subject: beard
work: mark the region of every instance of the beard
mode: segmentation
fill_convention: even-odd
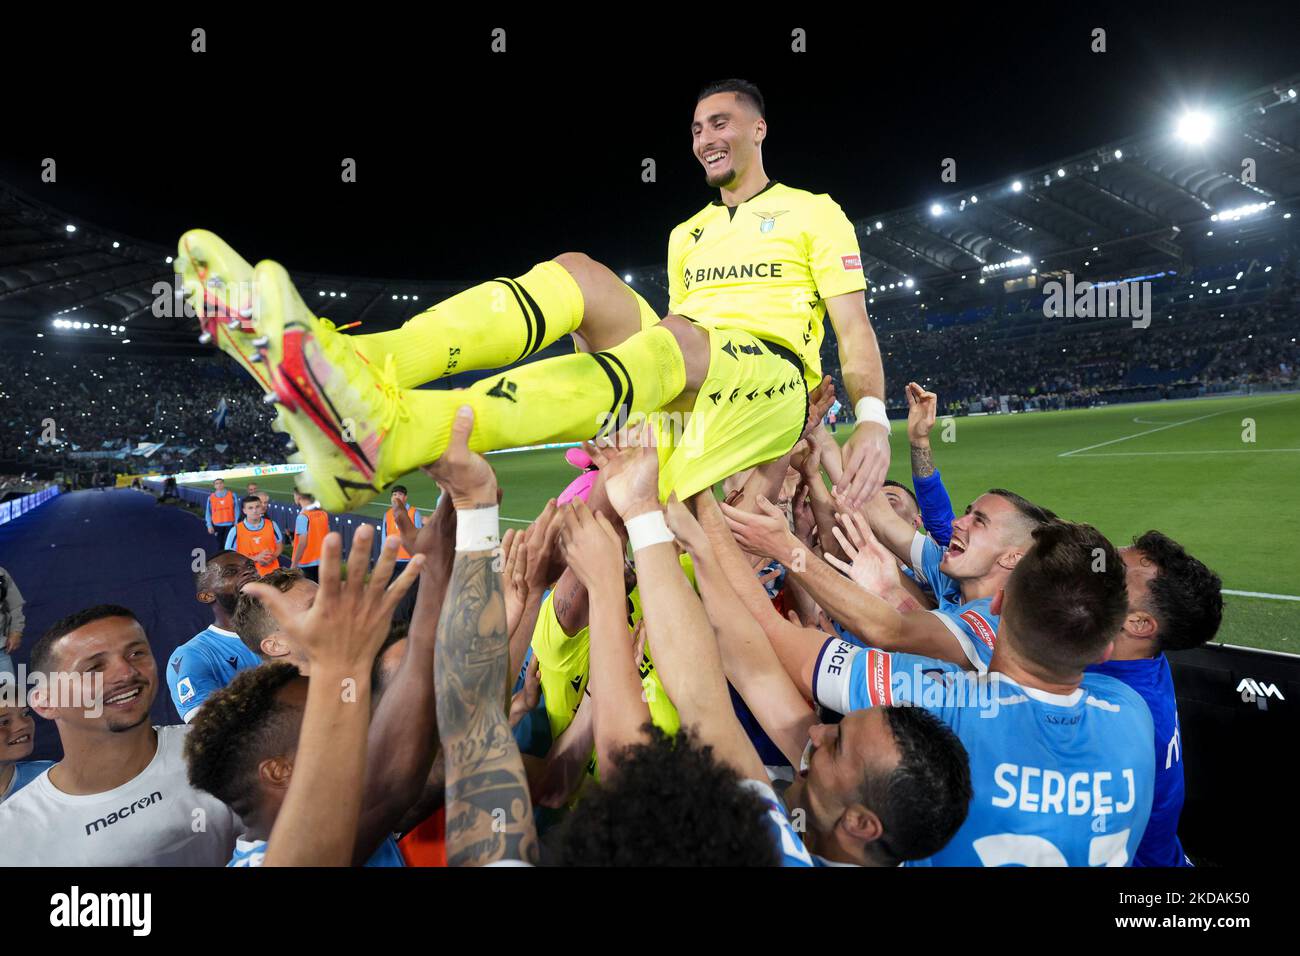
[[[711,173],[706,170],[706,183],[711,188],[724,188],[736,180],[738,175],[734,168],[723,172],[716,173]]]
[[[108,730],[113,733],[123,733],[131,730],[150,720],[150,714],[147,709],[138,719],[132,720],[128,717],[118,721],[110,719],[107,724]]]
[[[228,615],[233,617],[237,604],[239,595],[238,592],[228,594],[219,592],[215,594],[215,599],[218,604]]]

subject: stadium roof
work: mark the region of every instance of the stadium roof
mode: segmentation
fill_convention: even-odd
[[[1248,241],[1300,206],[1300,76],[1264,88],[1213,114],[1187,117],[1184,126],[1130,137],[1034,169],[1012,170],[1000,181],[935,196],[929,202],[866,216],[847,210],[856,227],[872,298],[901,299],[937,292],[955,300],[983,295],[979,280],[1086,267],[1090,273],[1168,268],[1215,253],[1225,241]],[[194,343],[196,321],[183,315],[180,298],[160,294],[173,280],[169,257],[174,250],[80,222],[0,183],[0,331],[78,332],[122,340],[138,335],[142,342],[174,348]],[[308,303],[341,324],[361,320],[370,329],[388,328],[464,287],[463,283],[296,274],[294,278]],[[666,269],[658,265],[632,271],[634,279],[657,306],[666,298]],[[1032,122],[1068,121],[1068,117],[1034,117]]]
[[[915,294],[914,286],[1071,268],[1083,261],[1109,257],[1126,267],[1171,265],[1198,256],[1223,217],[1223,229],[1241,230],[1291,211],[1300,197],[1300,104],[1295,79],[1260,90],[1218,114],[1189,113],[1173,128],[1100,145],[1090,151],[1032,169],[1011,172],[999,182],[935,197],[928,203],[855,220],[869,282],[879,296],[881,288]]]

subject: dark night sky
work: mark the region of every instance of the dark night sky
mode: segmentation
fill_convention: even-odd
[[[1003,4],[958,17],[928,4],[847,5],[839,18],[822,14],[773,23],[765,14],[750,27],[712,21],[700,6],[674,12],[658,7],[612,6],[599,25],[573,25],[587,18],[577,7],[571,15],[495,15],[473,22],[426,14],[358,21],[324,14],[312,23],[172,13],[101,20],[57,17],[6,29],[0,38],[0,83],[5,91],[0,177],[76,218],[169,245],[186,228],[197,224],[219,231],[250,258],[277,257],[291,268],[397,278],[466,278],[521,272],[530,263],[570,248],[587,251],[616,269],[661,262],[669,229],[715,196],[690,152],[689,123],[695,94],[704,81],[736,74],[757,82],[768,97],[769,138],[764,152],[769,175],[797,186],[831,193],[853,218],[900,207],[953,191],[939,182],[939,160],[958,159],[959,189],[1166,124],[1182,104],[1228,100],[1300,69],[1300,45],[1286,3],[1254,8],[1242,3],[1194,14],[1188,6],[1131,4],[1054,14],[1045,3],[1020,12]],[[189,28],[207,26],[209,53],[189,53]],[[339,160],[358,159],[358,184],[339,183]],[[40,158],[59,161],[57,185],[40,184]],[[1109,52],[1089,53],[1089,30],[1107,28]],[[506,27],[508,53],[489,53],[490,29]],[[790,29],[807,29],[809,53],[790,53]],[[641,159],[658,161],[658,182],[641,182]],[[731,4],[712,20],[739,20],[744,8]]]

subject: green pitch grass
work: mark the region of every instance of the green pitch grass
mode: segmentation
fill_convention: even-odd
[[[953,419],[948,427],[941,419],[931,436],[935,459],[958,512],[989,487],[1007,487],[1071,519],[1092,523],[1119,545],[1152,528],[1168,533],[1221,575],[1225,589],[1300,597],[1300,564],[1288,553],[1300,540],[1300,395],[1269,393],[1254,396],[1130,405],[1084,410]],[[558,449],[489,455],[504,492],[502,516],[522,527],[577,474]],[[1300,601],[1228,595],[1220,641],[1300,654]],[[910,460],[904,423],[894,423],[891,477],[910,484]],[[433,506],[438,489],[418,471],[406,477],[412,503],[423,509]],[[292,476],[272,476],[257,481],[275,497],[291,501]],[[367,504],[364,513],[380,517],[388,504],[384,501]],[[841,427],[835,437],[845,441],[850,430]],[[239,489],[246,479],[231,481]]]

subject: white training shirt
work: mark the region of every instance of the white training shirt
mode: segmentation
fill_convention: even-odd
[[[48,770],[0,806],[0,866],[224,866],[230,859],[242,824],[230,808],[213,796],[190,787],[182,747],[190,726],[157,726],[158,744],[154,758],[140,774],[114,790],[92,795],[69,795],[51,784]]]

